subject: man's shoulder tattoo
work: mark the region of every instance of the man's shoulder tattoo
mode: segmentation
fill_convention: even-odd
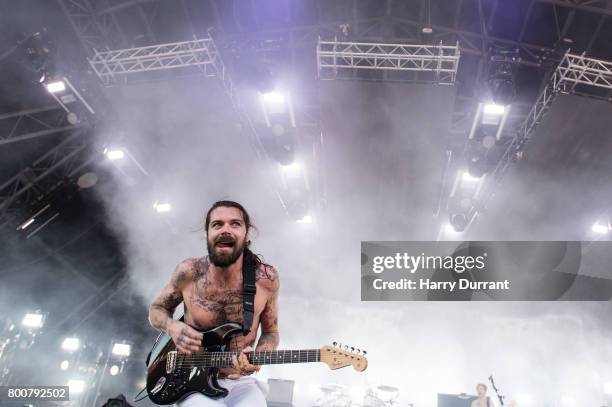
[[[208,261],[206,257],[199,257],[201,258],[194,259],[194,263],[192,267],[193,273],[193,280],[198,281],[207,278],[209,268]]]
[[[258,268],[256,272],[256,281],[264,279],[267,280],[274,282],[278,279],[278,272],[273,266],[266,264],[261,264]]]

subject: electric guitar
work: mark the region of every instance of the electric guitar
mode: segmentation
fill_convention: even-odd
[[[146,389],[151,402],[160,405],[172,404],[195,391],[212,398],[225,397],[229,392],[218,383],[219,368],[233,367],[232,357],[240,352],[228,352],[231,336],[242,334],[242,326],[237,323],[227,323],[211,329],[203,331],[202,349],[190,355],[177,351],[172,338],[165,334],[160,334],[147,359],[147,370]],[[327,364],[332,370],[350,366],[360,372],[367,368],[366,352],[347,347],[342,348],[335,345],[318,349],[261,351],[246,352],[246,356],[253,365],[321,362]]]

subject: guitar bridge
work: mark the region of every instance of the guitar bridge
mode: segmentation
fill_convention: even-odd
[[[177,355],[177,351],[171,351],[167,353],[166,358],[166,373],[169,374],[173,372],[174,371],[176,367]]]

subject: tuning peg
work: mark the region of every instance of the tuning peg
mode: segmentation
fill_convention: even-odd
[[[348,350],[349,346],[348,345],[344,345],[344,349],[345,351]]]
[[[350,347],[352,353],[353,352],[354,354],[355,348],[354,347]]]
[[[362,351],[364,356],[368,353],[364,350]]]
[[[333,342],[332,343],[333,346],[337,346],[337,342],[335,341]]]
[[[357,349],[357,353],[360,354],[361,352],[361,351],[358,347]]]

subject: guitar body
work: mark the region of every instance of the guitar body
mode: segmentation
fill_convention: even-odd
[[[162,333],[155,344],[150,355],[146,384],[146,388],[150,399],[153,403],[161,405],[172,404],[195,392],[198,392],[210,398],[219,398],[224,397],[229,393],[226,389],[220,386],[217,380],[219,369],[215,367],[181,367],[184,354],[177,353],[174,343],[168,335]],[[235,323],[227,323],[209,330],[200,331],[203,335],[202,345],[205,352],[228,352],[229,342],[232,336],[242,333],[242,325]]]

